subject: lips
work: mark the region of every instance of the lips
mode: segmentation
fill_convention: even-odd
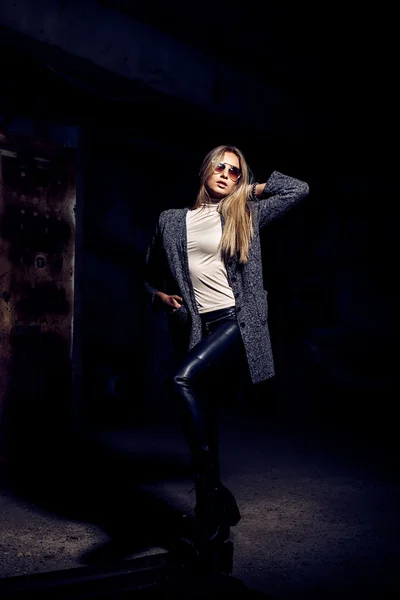
[[[218,186],[219,185],[223,185],[221,186],[227,187],[227,184],[225,182],[221,181],[217,181]]]

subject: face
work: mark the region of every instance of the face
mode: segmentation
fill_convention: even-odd
[[[233,181],[229,175],[229,169],[232,167],[240,168],[239,158],[232,152],[225,152],[221,162],[225,163],[225,167],[224,170],[218,173],[215,172],[206,180],[205,185],[207,191],[210,197],[214,199],[219,200],[231,193],[238,183],[237,181]],[[215,165],[216,167],[219,163],[218,161]]]

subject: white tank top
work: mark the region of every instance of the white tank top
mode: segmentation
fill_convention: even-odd
[[[226,269],[218,246],[222,235],[221,218],[218,208],[218,203],[210,203],[201,208],[188,211],[186,219],[187,235],[187,245],[189,265],[189,270],[199,313],[204,313],[236,305],[234,295],[228,281]]]

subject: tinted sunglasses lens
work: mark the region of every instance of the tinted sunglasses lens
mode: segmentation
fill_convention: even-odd
[[[235,167],[231,167],[229,170],[229,176],[231,177],[232,181],[236,181],[239,179],[240,173],[239,169]]]
[[[219,163],[218,166],[217,164],[214,170],[216,174],[217,173],[219,174],[225,171],[225,165],[223,163]]]

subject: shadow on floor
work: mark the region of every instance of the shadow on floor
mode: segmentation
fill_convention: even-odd
[[[192,535],[192,519],[186,515],[187,507],[177,506],[163,494],[157,495],[149,486],[155,482],[182,478],[187,480],[189,476],[187,465],[175,461],[169,457],[156,456],[152,457],[127,452],[123,455],[97,440],[71,435],[60,436],[56,445],[53,438],[51,449],[49,445],[41,443],[43,452],[38,448],[19,448],[20,452],[10,458],[5,474],[7,487],[14,494],[53,514],[70,519],[91,523],[101,527],[110,538],[103,548],[99,548],[82,558],[86,564],[122,559],[126,555],[140,552],[152,546],[169,549],[175,548],[177,539]]]

